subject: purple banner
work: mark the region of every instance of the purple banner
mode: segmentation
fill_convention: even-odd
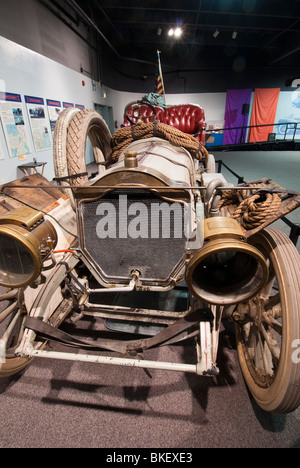
[[[226,104],[225,113],[225,123],[224,127],[230,130],[224,130],[223,145],[244,143],[246,138],[246,127],[248,123],[249,112],[249,108],[251,97],[252,89],[241,89],[239,90],[227,90]],[[240,127],[242,128],[235,128]]]

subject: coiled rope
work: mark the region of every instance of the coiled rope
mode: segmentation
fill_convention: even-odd
[[[112,158],[113,162],[118,161],[120,155],[125,148],[131,143],[136,140],[144,139],[152,137],[158,137],[167,140],[176,146],[181,146],[190,152],[193,157],[201,161],[206,161],[208,157],[208,153],[205,147],[194,137],[166,124],[157,121],[153,123],[139,123],[131,127],[125,127],[115,131],[112,137],[112,145],[113,149]]]
[[[241,226],[247,229],[252,229],[258,227],[269,219],[275,214],[277,213],[282,201],[281,196],[277,193],[265,192],[255,193],[255,187],[269,187],[265,184],[259,183],[249,184],[249,190],[235,191],[230,190],[224,191],[219,206],[219,208],[231,205],[239,204],[230,215],[233,218],[239,220]]]

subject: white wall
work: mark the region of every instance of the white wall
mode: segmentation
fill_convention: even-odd
[[[0,36],[0,91],[19,94],[22,98],[25,120],[29,129],[29,121],[24,102],[24,96],[27,95],[57,100],[64,102],[70,102],[94,109],[95,103],[113,108],[114,119],[120,129],[124,116],[124,110],[127,104],[132,101],[140,100],[144,94],[120,91],[114,90],[106,86],[102,86],[70,68]],[[18,158],[10,158],[2,126],[0,124],[0,184],[22,177],[22,173],[17,169],[18,165],[32,161],[33,157],[40,161],[47,162],[45,175],[50,181],[54,176],[52,157],[52,149],[35,153],[31,132],[29,134],[32,151],[25,161],[20,162]],[[226,93],[195,93],[191,94],[166,94],[167,105],[193,103],[201,105],[204,109],[207,123],[214,126],[223,126],[226,100]],[[299,119],[299,96],[295,99],[295,92],[281,92],[276,120],[280,120],[281,116],[286,117],[285,109],[287,100],[292,98],[297,107],[292,108]],[[87,86],[81,85],[84,80]]]
[[[114,120],[116,121],[119,129],[124,120],[124,111],[127,104],[134,101],[139,100],[143,97],[141,94],[112,90],[111,90],[110,94],[107,100],[107,104],[113,107],[114,116]]]
[[[96,84],[95,89],[90,79],[54,61],[0,36],[0,90],[21,95],[25,120],[29,129],[29,121],[24,102],[24,95],[28,95],[47,99],[51,99],[83,105],[87,108],[94,108],[94,103],[106,105],[112,91]],[[46,161],[45,176],[51,180],[54,176],[54,172],[52,160],[52,149],[35,153],[31,132],[29,134],[32,151],[21,163],[18,158],[10,158],[2,126],[0,124],[0,144],[4,153],[4,159],[0,160],[0,183],[7,182],[21,177],[22,173],[17,169],[18,165],[32,161],[33,157],[40,161]],[[104,90],[106,94],[106,99],[102,98]],[[83,79],[87,85],[82,85]]]
[[[29,129],[29,121],[23,96],[27,95],[51,99],[83,105],[87,108],[93,109],[95,103],[109,106],[113,108],[114,118],[120,128],[124,118],[124,109],[129,102],[139,100],[144,96],[139,93],[131,93],[113,90],[94,82],[89,78],[63,65],[7,39],[0,36],[0,90],[21,95],[25,120]],[[4,159],[0,159],[0,184],[22,177],[23,173],[17,169],[18,165],[32,161],[34,157],[39,161],[47,162],[44,175],[50,180],[55,176],[52,159],[52,149],[35,153],[31,131],[29,135],[32,152],[22,162],[17,158],[10,158],[2,126],[0,124],[0,150],[4,155]],[[224,122],[224,114],[226,93],[209,93],[207,94],[191,94],[177,95],[171,94],[166,96],[167,105],[189,103],[196,103],[201,105],[205,110],[207,122],[212,124]],[[82,85],[83,80],[87,85]]]
[[[219,124],[223,126],[224,124],[225,107],[226,99],[226,93],[192,93],[194,94],[174,95],[175,94],[166,95],[167,104],[170,105],[183,104],[192,103],[200,105],[204,110],[205,114],[205,118],[208,125],[214,125]]]
[[[10,40],[72,69],[79,72],[81,67],[91,73],[96,66],[91,59],[91,52],[87,44],[64,24],[37,0],[0,0],[1,7],[0,22],[0,35]],[[66,22],[72,26],[82,37],[88,40],[88,36],[87,31],[83,24],[75,25],[69,18],[65,17]],[[49,6],[55,9],[50,1]],[[70,10],[71,16],[75,14]],[[63,6],[68,9],[65,3]],[[64,3],[59,0],[58,3]]]

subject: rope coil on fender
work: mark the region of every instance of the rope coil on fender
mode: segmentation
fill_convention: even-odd
[[[193,157],[201,161],[206,161],[208,157],[208,153],[205,147],[195,138],[175,128],[157,121],[153,123],[140,123],[131,127],[125,127],[115,131],[112,137],[112,143],[113,151],[112,158],[113,162],[117,162],[120,155],[124,149],[131,143],[136,140],[149,138],[155,136],[167,140],[174,145],[183,147],[190,152]]]
[[[243,201],[237,209],[232,217],[236,219],[241,218],[241,222],[242,226],[246,229],[251,229],[259,226],[275,213],[277,212],[281,204],[281,199],[278,194],[274,193],[266,193],[263,200],[260,194],[255,195]]]
[[[230,215],[231,217],[240,221],[241,226],[247,229],[251,229],[258,227],[277,212],[282,202],[281,196],[277,193],[266,192],[260,193],[255,193],[255,186],[262,186],[269,187],[265,184],[259,183],[261,184],[249,184],[249,190],[243,190],[239,192],[235,192],[230,190],[223,192],[222,199],[219,204],[219,208],[231,205],[238,205]]]

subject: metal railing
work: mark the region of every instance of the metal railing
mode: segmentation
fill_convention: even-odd
[[[223,133],[223,135],[225,131],[230,131],[234,130],[236,131],[234,143],[230,144],[240,144],[249,143],[251,139],[251,132],[253,128],[257,128],[270,127],[270,134],[276,133],[276,140],[283,141],[294,141],[298,135],[300,141],[300,122],[287,122],[282,120],[277,123],[258,125],[253,125],[233,127],[229,127],[217,129],[206,130],[206,142],[211,135]],[[277,129],[277,131],[273,130]]]

